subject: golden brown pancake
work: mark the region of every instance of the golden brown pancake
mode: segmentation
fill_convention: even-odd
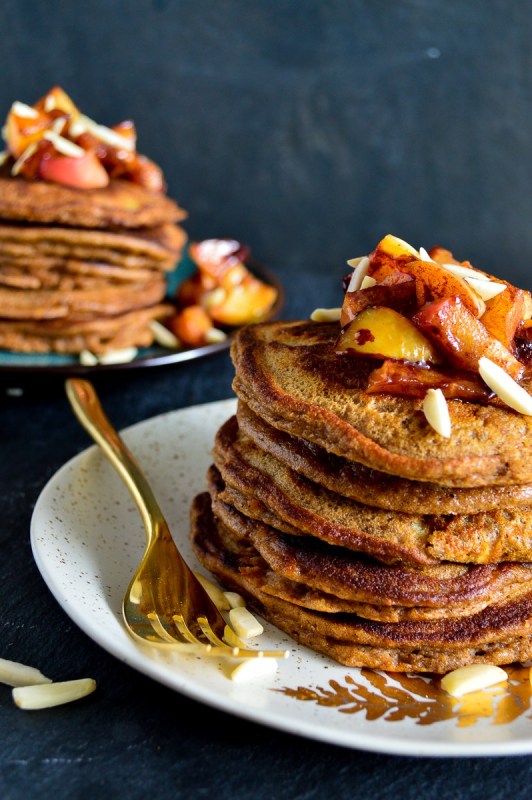
[[[334,355],[334,345],[338,335],[338,324],[303,322],[268,323],[246,327],[235,337],[231,351],[236,371],[233,387],[239,398],[273,427],[314,443],[330,452],[374,469],[409,479],[465,488],[532,483],[532,418],[505,408],[452,400],[448,402],[453,434],[449,439],[439,436],[428,423],[423,413],[421,400],[383,394],[367,394],[365,390],[369,373],[375,366],[374,360]],[[532,389],[531,379],[523,380],[524,389]]]
[[[145,229],[132,231],[124,230],[74,229],[63,227],[44,227],[24,225],[10,225],[0,224],[0,260],[4,261],[11,258],[28,259],[35,257],[42,258],[67,258],[95,261],[122,266],[151,267],[168,271],[174,267],[181,253],[186,240],[186,234],[179,226],[167,225],[149,230]]]
[[[155,273],[149,282],[101,286],[95,289],[49,290],[20,290],[0,287],[0,314],[3,319],[31,320],[71,317],[77,320],[116,315],[134,309],[156,304],[163,299],[166,289],[166,284],[163,276]]]
[[[159,226],[180,221],[186,217],[186,212],[167,196],[150,192],[140,186],[125,180],[111,180],[109,186],[99,189],[78,189],[56,183],[39,180],[27,180],[21,177],[4,177],[0,178],[0,218],[6,220],[43,223],[88,228],[135,228]]]
[[[284,463],[292,469],[319,484],[339,494],[370,506],[391,510],[421,514],[473,514],[483,511],[532,505],[532,484],[512,486],[494,486],[465,489],[441,486],[433,483],[407,480],[369,468],[361,464],[335,455],[313,443],[276,429],[254,413],[241,401],[237,413],[239,427],[257,446]]]
[[[154,338],[149,326],[151,321],[164,319],[172,313],[174,307],[160,303],[108,317],[99,317],[87,320],[79,320],[67,318],[35,321],[0,320],[0,348],[21,352],[75,354],[85,350],[98,354],[130,347],[140,347],[149,346]]]
[[[443,561],[484,564],[502,561],[527,561],[532,553],[532,507],[501,509],[470,515],[422,515],[393,512],[365,505],[337,494],[295,472],[277,459],[256,447],[251,440],[239,431],[237,420],[233,417],[225,423],[217,433],[213,455],[225,483],[224,497],[242,512],[288,532],[294,529],[332,544],[368,554],[385,563],[402,562],[416,564],[428,564]]]
[[[514,601],[504,599],[468,616],[454,619],[410,620],[392,623],[364,619],[355,614],[317,612],[263,591],[261,570],[241,545],[229,549],[224,542],[212,513],[209,494],[205,493],[196,497],[191,510],[192,542],[196,555],[207,569],[214,573],[224,586],[240,591],[253,609],[301,643],[327,655],[348,666],[369,667],[393,671],[420,671],[443,672],[468,663],[502,664],[530,658],[532,654],[532,589]]]
[[[222,500],[223,483],[212,473],[209,485],[212,509],[220,536],[225,548],[233,552],[251,553],[257,564],[257,554],[261,556],[262,590],[310,609],[332,612],[347,611],[369,619],[396,622],[406,619],[434,619],[470,615],[495,602],[519,597],[532,589],[532,564],[507,564],[482,566],[445,563],[430,567],[411,567],[401,564],[386,566],[342,548],[329,546],[313,537],[287,535],[259,521],[250,519]]]

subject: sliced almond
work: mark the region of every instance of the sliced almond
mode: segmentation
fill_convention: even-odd
[[[47,708],[68,703],[86,696],[96,690],[96,681],[87,678],[75,680],[14,688],[12,692],[13,700],[18,707],[25,710],[34,710]]]
[[[18,175],[22,168],[24,164],[37,150],[37,142],[31,142],[28,146],[14,163],[11,169],[11,175],[14,176]]]
[[[38,113],[36,109],[26,104],[19,101],[14,101],[11,106],[11,110],[13,114],[20,118],[25,118],[34,119],[38,117]]]
[[[0,658],[0,682],[9,686],[15,687],[51,683],[51,679],[45,676],[36,668],[17,662]]]
[[[53,130],[49,129],[43,133],[43,138],[51,142],[56,150],[63,155],[73,158],[80,158],[85,155],[85,151],[80,146],[60,135]]]
[[[456,275],[463,278],[469,278],[486,281],[490,281],[489,277],[478,270],[458,264],[448,263],[440,264],[443,268]]]
[[[84,115],[80,115],[77,121],[77,127],[79,131],[84,125],[84,131],[88,131],[99,140],[118,149],[123,149],[131,151],[135,151],[136,143],[135,138],[130,138],[122,135],[108,127],[95,122],[95,121]]]
[[[177,349],[180,345],[179,339],[175,336],[176,335],[157,320],[153,320],[150,324],[150,329],[154,336],[155,341],[161,346],[171,349]]]
[[[194,575],[207,593],[214,604],[220,611],[227,611],[230,609],[230,605],[222,590],[205,576],[198,572],[194,572]]]
[[[229,610],[229,619],[230,623],[237,635],[243,639],[249,639],[261,635],[264,631],[263,626],[246,607],[239,607]]]
[[[205,335],[205,341],[209,344],[215,344],[223,342],[227,340],[227,334],[223,331],[219,329],[213,327],[208,330]]]
[[[241,684],[253,681],[259,679],[273,676],[276,672],[278,667],[276,659],[264,657],[265,658],[254,658],[243,661],[230,672],[230,679],[236,683]]]
[[[419,249],[419,255],[421,260],[435,263],[434,260],[430,256],[425,248],[421,247]]]
[[[498,666],[487,664],[472,664],[457,669],[444,676],[441,681],[441,687],[448,693],[455,697],[459,697],[467,693],[484,689],[496,684],[507,681],[508,677],[506,672]]]
[[[375,286],[377,282],[374,278],[368,275],[366,275],[363,279],[360,288],[361,290]]]
[[[2,166],[8,159],[10,155],[10,153],[6,150],[0,152],[0,166]]]
[[[80,352],[79,356],[79,360],[82,366],[94,366],[98,365],[99,361],[97,356],[88,350],[85,349]]]
[[[504,370],[499,366],[486,357],[481,357],[478,363],[480,376],[493,392],[511,408],[523,414],[532,416],[532,396],[521,386]]]
[[[310,318],[311,320],[317,322],[335,322],[340,320],[341,308],[317,308],[311,313]]]
[[[347,260],[347,265],[351,267],[353,269],[361,262],[363,258],[366,258],[366,256],[361,256],[351,259]]]
[[[451,434],[451,425],[448,407],[446,399],[441,389],[429,389],[426,394],[423,403],[423,411],[428,422],[435,431],[445,438],[449,438]]]
[[[367,276],[370,264],[370,259],[366,255],[358,262],[353,271],[347,290],[349,292],[353,292],[359,290],[364,279]]]
[[[490,280],[479,279],[477,278],[465,277],[464,279],[477,293],[484,301],[487,301],[501,293],[507,288],[505,284],[496,283]]]
[[[246,604],[244,598],[239,594],[235,592],[225,591],[224,595],[228,602],[231,609],[232,608],[245,607]]]
[[[109,365],[125,363],[131,362],[136,356],[138,352],[137,348],[131,347],[118,350],[112,350],[98,357],[99,364]]]

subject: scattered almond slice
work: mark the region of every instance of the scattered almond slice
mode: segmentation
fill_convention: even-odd
[[[347,291],[352,292],[359,290],[364,279],[368,274],[370,263],[368,256],[363,256],[355,267],[348,286]]]
[[[229,610],[229,620],[236,634],[243,639],[249,639],[261,635],[264,631],[263,626],[246,607],[238,607]]]
[[[8,151],[6,150],[0,152],[0,166],[2,166],[8,159],[10,155]]]
[[[207,593],[214,604],[220,611],[227,611],[230,609],[230,605],[223,591],[205,576],[198,572],[194,571],[194,575]]]
[[[112,350],[98,357],[98,363],[105,365],[110,365],[130,362],[136,357],[138,350],[134,347],[131,347],[118,350]]]
[[[97,356],[88,350],[85,349],[80,352],[79,358],[81,365],[86,366],[94,366],[98,365],[99,361]]]
[[[262,658],[250,659],[243,661],[230,672],[230,679],[234,682],[240,684],[246,683],[258,679],[266,677],[270,677],[274,675],[278,667],[276,659],[264,657]]]
[[[230,608],[245,607],[246,604],[244,598],[239,594],[235,592],[228,591],[224,591],[223,593],[229,604]]]
[[[465,694],[487,688],[491,686],[508,680],[508,674],[498,666],[486,664],[472,664],[457,669],[444,676],[441,681],[441,687],[448,693],[455,697],[460,697]]]
[[[311,313],[310,318],[311,320],[317,322],[335,322],[340,320],[341,308],[317,308]]]
[[[93,692],[96,688],[96,682],[91,678],[68,681],[24,686],[14,688],[12,693],[15,704],[20,708],[26,710],[36,710],[64,704],[81,698]]]
[[[521,386],[506,372],[502,368],[486,357],[480,357],[478,364],[480,376],[489,387],[494,392],[510,407],[523,414],[532,416],[532,396]]]
[[[445,438],[449,438],[451,434],[451,424],[447,402],[440,388],[436,389],[429,389],[426,394],[423,403],[423,411],[428,422],[435,431]]]
[[[0,658],[0,682],[9,686],[16,687],[52,683],[51,679],[45,676],[36,668],[17,662]]]
[[[150,324],[150,328],[154,336],[155,341],[161,346],[171,349],[176,349],[181,345],[176,335],[157,320],[153,320]]]
[[[205,341],[209,344],[214,344],[224,342],[227,338],[227,334],[223,331],[219,329],[213,327],[208,330],[205,334]]]

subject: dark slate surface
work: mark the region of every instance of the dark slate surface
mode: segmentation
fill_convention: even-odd
[[[530,287],[528,260],[532,254],[530,133],[531,127],[530,12],[526,3],[443,0],[288,2],[133,0],[39,3],[28,0],[3,0],[0,29],[0,117],[15,98],[31,102],[55,83],[63,85],[89,114],[107,124],[132,116],[140,129],[140,149],[164,165],[171,193],[190,211],[188,229],[192,237],[231,235],[249,242],[256,257],[277,270],[288,290],[286,317],[306,315],[313,306],[338,304],[338,275],[346,258],[365,252],[388,230],[417,244],[445,243],[458,253]],[[4,800],[58,798],[250,798],[422,798],[430,800],[528,798],[532,771],[530,758],[444,760],[386,757],[307,741],[245,722],[197,704],[135,673],[95,645],[68,620],[44,584],[30,556],[29,528],[32,509],[44,484],[65,461],[86,447],[89,441],[70,413],[59,378],[23,381],[3,373],[1,377],[0,452],[0,656],[37,664],[57,679],[89,674],[98,681],[98,692],[75,706],[28,714],[13,707],[8,688],[0,687],[0,797]],[[111,418],[119,428],[177,407],[229,397],[232,370],[227,353],[198,363],[103,376],[95,382]],[[5,389],[24,385],[23,396],[11,397]]]

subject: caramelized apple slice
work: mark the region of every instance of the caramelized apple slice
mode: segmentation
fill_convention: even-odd
[[[488,332],[510,349],[517,329],[521,322],[531,315],[531,296],[529,292],[507,284],[505,290],[486,302],[486,310],[481,319]]]
[[[48,115],[40,111],[34,111],[34,115],[29,116],[23,115],[18,111],[20,104],[13,104],[7,116],[5,131],[4,135],[8,150],[13,157],[17,159],[24,153],[31,144],[39,141],[44,133],[50,126],[50,119]]]
[[[341,333],[336,344],[336,353],[350,353],[379,358],[388,358],[413,362],[426,362],[437,363],[440,359],[436,350],[425,336],[405,317],[393,309],[382,306],[372,306],[361,311]]]
[[[412,319],[413,323],[430,338],[439,350],[445,353],[450,363],[458,368],[478,373],[478,363],[481,356],[486,356],[506,371],[513,379],[518,379],[524,371],[524,367],[501,342],[490,333],[479,319],[466,308],[459,297],[447,297],[424,306]]]
[[[208,312],[213,321],[221,325],[236,326],[258,321],[264,317],[277,298],[277,292],[275,288],[264,283],[248,273],[241,282],[225,293],[225,298],[218,304],[209,305]]]
[[[416,365],[397,361],[385,360],[381,366],[374,370],[370,375],[367,389],[369,393],[385,393],[420,398],[424,398],[429,389],[441,389],[446,399],[460,399],[472,402],[480,402],[485,403],[493,401],[499,404],[491,391],[480,378],[472,373],[447,370],[443,367],[436,368]]]
[[[370,269],[369,274],[373,275],[374,270],[384,265],[389,266],[395,270],[400,269],[399,264],[413,260],[418,260],[420,256],[419,252],[409,244],[403,240],[389,233],[379,242],[373,253],[369,256],[370,260]]]
[[[353,292],[346,292],[344,299],[340,321],[341,329],[354,319],[359,312],[370,306],[386,306],[403,313],[415,308],[416,291],[415,282],[411,277],[400,273],[395,273],[398,277],[397,282],[383,283]]]

